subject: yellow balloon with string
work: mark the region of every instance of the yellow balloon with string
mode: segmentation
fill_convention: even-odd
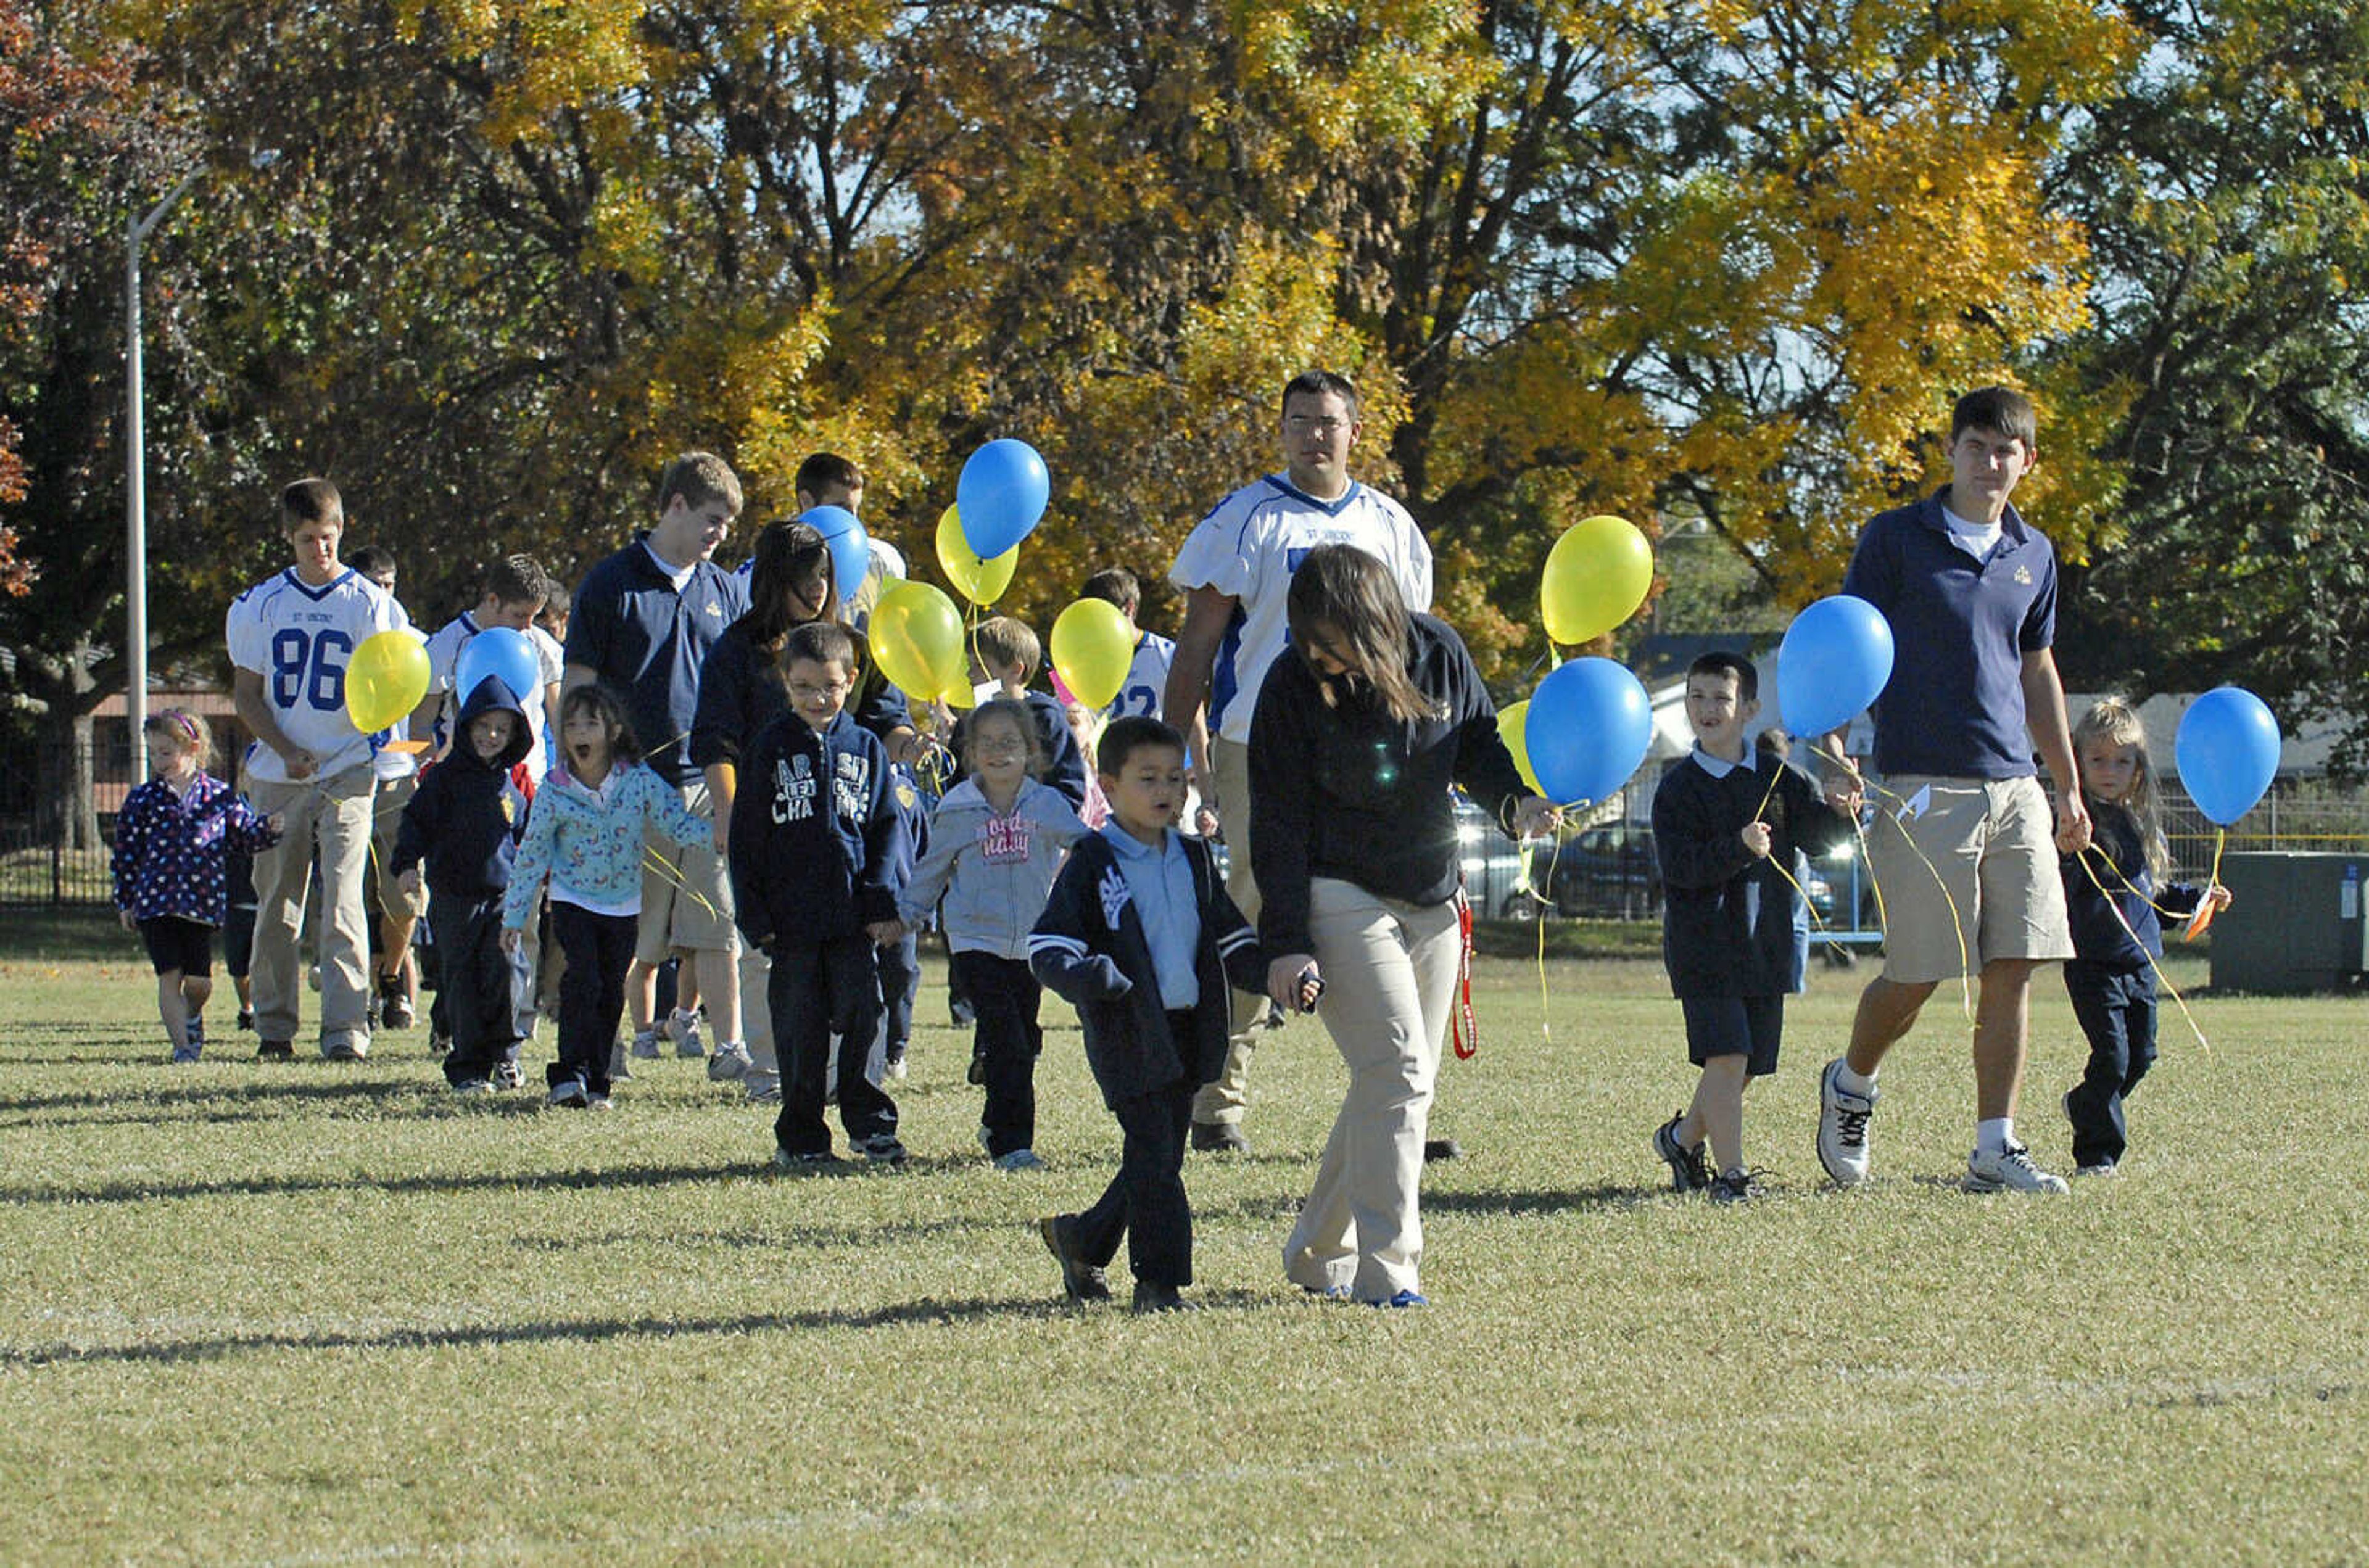
[[[935,546],[940,563],[953,585],[972,603],[984,607],[994,603],[1008,590],[1016,570],[1019,545],[1015,544],[1001,555],[984,560],[973,551],[963,530],[957,508],[950,505],[943,513],[935,533]]]
[[[422,638],[410,629],[389,629],[371,635],[355,647],[344,673],[346,710],[356,729],[365,734],[387,729],[416,709],[426,695],[430,678],[430,665]]]
[[[873,655],[890,681],[909,694],[925,697],[962,682],[966,669],[962,619],[952,600],[934,585],[907,578],[891,584],[875,607],[867,634]]]
[[[1571,526],[1553,545],[1540,577],[1540,608],[1550,640],[1566,647],[1587,642],[1624,624],[1642,605],[1654,582],[1654,563],[1651,546],[1634,525],[1616,516],[1596,514]]]

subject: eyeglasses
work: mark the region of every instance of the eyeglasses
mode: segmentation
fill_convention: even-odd
[[[794,701],[804,702],[824,699],[842,698],[852,688],[848,683],[833,683],[818,686],[807,683],[793,681],[788,686],[788,691]]]
[[[1350,422],[1346,419],[1331,416],[1316,417],[1300,415],[1288,417],[1284,422],[1286,430],[1295,436],[1315,433],[1330,437],[1347,428]]]

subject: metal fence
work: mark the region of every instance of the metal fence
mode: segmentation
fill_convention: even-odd
[[[93,787],[91,806],[101,837],[95,846],[74,847],[74,818],[76,808],[67,784],[82,771],[68,744],[0,728],[0,909],[49,909],[110,904],[112,892],[106,837],[111,831],[114,814],[132,784],[131,757],[120,748],[85,742]]]

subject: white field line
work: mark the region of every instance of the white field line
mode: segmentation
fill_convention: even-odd
[[[1210,1490],[1416,1471],[1467,1460],[1569,1448],[1573,1431],[1424,1446],[1418,1450],[1119,1475],[1019,1490],[1003,1482],[951,1494],[929,1492],[884,1509],[842,1504],[803,1512],[750,1514],[697,1525],[628,1535],[615,1546],[664,1553],[717,1542],[799,1541],[819,1531],[855,1534],[892,1531],[919,1521],[958,1522],[1019,1507],[1032,1511],[1072,1507],[1089,1492],[1115,1501],[1148,1488],[1160,1496],[1208,1494]],[[1922,1390],[1922,1396],[1904,1402],[1870,1401],[1858,1409],[1887,1418],[1955,1407],[2023,1407],[2039,1399],[2110,1407],[2215,1406],[2272,1398],[2352,1399],[2369,1382],[2369,1364],[2354,1363],[2212,1379],[2016,1379],[1976,1370],[1932,1373],[1900,1368],[1835,1368],[1835,1381]],[[456,1543],[389,1543],[254,1560],[258,1568],[324,1568],[327,1565],[406,1561],[513,1560],[576,1551],[587,1542],[513,1536]],[[1650,1425],[1628,1433],[1588,1425],[1588,1436],[1644,1449],[1756,1430],[1773,1436],[1795,1426],[1829,1427],[1839,1413],[1822,1410],[1773,1412],[1747,1421],[1727,1414],[1674,1423],[1656,1415]]]

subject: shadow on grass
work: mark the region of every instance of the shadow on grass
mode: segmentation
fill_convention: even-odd
[[[294,1079],[227,1084],[189,1083],[177,1086],[0,1096],[0,1117],[23,1115],[29,1119],[17,1125],[38,1125],[31,1112],[92,1110],[144,1104],[165,1109],[227,1101],[250,1103],[369,1101],[380,1105],[402,1100],[417,1100],[427,1105],[441,1104],[441,1081],[345,1080],[309,1082]]]
[[[1485,1216],[1538,1216],[1574,1211],[1630,1207],[1671,1196],[1667,1185],[1650,1186],[1607,1184],[1575,1190],[1499,1190],[1424,1191],[1420,1205],[1425,1212]]]

